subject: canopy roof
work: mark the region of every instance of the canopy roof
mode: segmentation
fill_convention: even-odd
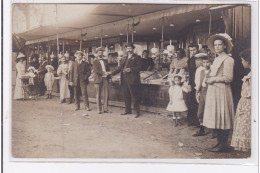
[[[119,36],[120,33],[126,35],[128,23],[129,24],[140,22],[135,28],[136,32],[136,35],[142,35],[161,34],[162,17],[164,17],[164,33],[177,33],[182,30],[185,26],[195,23],[198,18],[202,22],[209,22],[209,8],[217,5],[168,5],[146,4],[103,4],[101,5],[93,4],[20,4],[15,4],[13,8],[14,13],[13,28],[13,32],[18,36],[23,38],[28,42],[25,44],[29,44],[56,39],[56,33],[59,33],[59,38],[62,38],[76,40],[81,40],[81,33],[84,40],[92,40],[100,38],[102,30],[102,37],[112,37]],[[219,20],[219,15],[213,16],[212,20]],[[170,27],[170,24],[174,24],[174,27]]]

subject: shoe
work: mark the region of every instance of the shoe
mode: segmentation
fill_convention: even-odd
[[[120,115],[124,115],[131,114],[133,113],[125,112],[120,114]]]
[[[50,95],[48,93],[46,99],[49,99],[50,97]]]
[[[91,109],[89,107],[85,107],[86,112],[87,111],[91,111]]]
[[[77,107],[76,106],[75,111],[77,111],[81,108]]]
[[[103,113],[111,113],[113,112],[107,111],[103,111]]]
[[[52,99],[52,94],[50,94],[49,97],[49,99]]]
[[[135,117],[136,118],[140,117],[140,113],[137,113]]]
[[[66,103],[66,99],[63,99],[63,101],[62,99],[60,103]]]
[[[102,114],[102,112],[100,111],[98,111],[98,114]]]
[[[196,133],[192,135],[193,137],[204,136],[206,135],[205,132],[199,131],[196,132]]]

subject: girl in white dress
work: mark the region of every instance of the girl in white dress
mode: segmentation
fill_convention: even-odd
[[[53,70],[54,72],[54,67],[50,65],[46,65],[47,73],[46,72],[44,80],[47,91],[47,98],[45,99],[52,99],[52,90],[54,82],[54,77]]]
[[[20,99],[24,99],[24,93],[22,81],[21,77],[25,74],[25,67],[23,63],[26,59],[24,54],[20,53],[17,57],[16,62],[17,62],[16,66],[17,74],[15,86],[14,95],[14,99],[18,100]]]
[[[182,82],[183,78],[180,74],[175,74],[177,75],[174,75],[171,81],[171,85],[169,89],[169,95],[170,101],[166,109],[168,111],[172,112],[173,114],[173,118],[175,121],[175,126],[182,125],[181,120],[185,116],[187,115],[187,111],[188,109],[185,103],[183,96],[183,92],[189,93],[188,92],[188,88],[182,86],[183,80]]]

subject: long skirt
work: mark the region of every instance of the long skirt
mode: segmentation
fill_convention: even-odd
[[[14,99],[23,99],[24,97],[24,91],[22,85],[22,79],[21,81],[20,77],[17,76],[16,81],[16,83],[14,93]]]
[[[239,102],[238,105],[236,112],[235,120],[234,125],[233,133],[231,142],[231,146],[234,147],[235,150],[238,150],[247,151],[251,149],[251,99],[242,97]]]
[[[62,75],[60,79],[60,100],[62,100],[70,97],[70,92],[68,86],[68,80],[67,80],[65,75]]]
[[[203,121],[203,126],[214,129],[221,129],[225,130],[232,129],[233,125],[234,114],[234,110],[232,94],[230,84],[219,83],[215,83],[212,85],[208,85],[208,88],[206,98],[204,114]]]

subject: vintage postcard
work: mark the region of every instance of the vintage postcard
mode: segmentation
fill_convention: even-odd
[[[253,15],[258,9],[253,1],[243,2],[219,3],[215,1],[204,3],[187,3],[178,1],[174,2],[151,3],[147,2],[140,3],[89,3],[62,3],[54,2],[50,3],[13,1],[10,5],[10,44],[9,61],[3,64],[10,63],[9,74],[10,109],[8,115],[4,115],[9,121],[9,156],[11,161],[64,161],[75,162],[79,161],[94,162],[162,162],[173,163],[256,164],[258,156],[258,114],[256,105],[258,84],[257,63],[257,26],[252,21]]]

